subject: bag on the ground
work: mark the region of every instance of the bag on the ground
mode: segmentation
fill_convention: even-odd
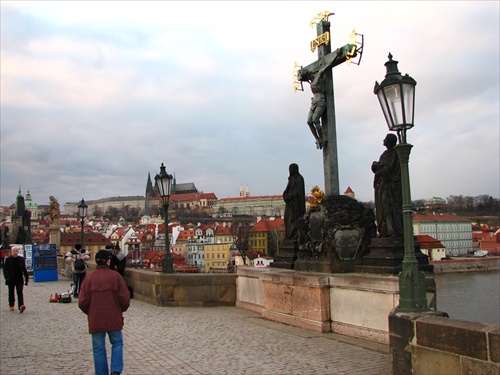
[[[75,260],[74,267],[75,271],[84,271],[86,268],[85,262],[80,258],[78,258]]]
[[[69,292],[63,292],[58,295],[58,302],[65,303],[70,303],[71,301],[71,293]]]

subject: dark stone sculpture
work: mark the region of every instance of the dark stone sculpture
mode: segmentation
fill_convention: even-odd
[[[295,260],[297,259],[297,254],[298,246],[297,242],[299,229],[298,224],[305,213],[305,186],[303,177],[300,175],[298,165],[294,163],[289,165],[289,174],[288,183],[283,194],[283,198],[285,202],[285,212],[284,216],[285,226],[285,238],[280,244],[278,251],[270,267],[276,268],[293,269]]]
[[[298,221],[305,213],[305,186],[303,177],[299,172],[299,168],[297,164],[294,163],[289,165],[289,174],[288,183],[284,192],[283,193],[283,198],[285,202],[285,211],[284,215],[285,227],[285,240],[294,241],[296,240],[298,231]]]
[[[396,151],[397,137],[393,134],[387,134],[383,142],[387,149],[382,154],[378,162],[373,162],[371,168],[375,175],[374,180],[376,219],[379,236],[372,239],[369,247],[370,253],[363,257],[363,265],[355,267],[357,272],[398,275],[402,270],[402,264],[404,257],[404,235],[402,207],[401,167],[399,158]],[[427,256],[420,251],[420,245],[415,242],[415,255],[420,271],[433,272],[433,266],[429,264]]]
[[[361,264],[362,257],[369,252],[370,239],[376,235],[375,217],[372,210],[367,208],[361,203],[356,200],[346,196],[327,197],[318,205],[312,207],[299,222],[300,230],[298,259],[295,263],[295,269],[299,271],[338,273],[353,272],[355,265]]]
[[[399,158],[395,149],[397,142],[397,137],[393,134],[387,134],[383,142],[384,146],[388,149],[382,153],[378,162],[373,162],[371,168],[375,175],[374,179],[376,218],[379,235],[383,238],[388,237],[399,237],[403,235],[402,201],[401,178],[401,171]]]

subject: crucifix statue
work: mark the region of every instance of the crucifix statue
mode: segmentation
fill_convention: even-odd
[[[351,63],[352,58],[362,54],[362,45],[358,48],[355,39],[355,31],[351,36],[354,41],[339,48],[332,52],[330,42],[330,23],[327,18],[331,15],[328,11],[318,15],[320,20],[317,24],[317,38],[311,42],[311,51],[318,49],[318,60],[297,71],[297,80],[301,82],[309,82],[313,96],[307,120],[308,125],[315,139],[317,148],[323,150],[325,189],[325,196],[334,196],[339,195],[339,184],[335,113],[333,87],[332,68],[345,62]]]

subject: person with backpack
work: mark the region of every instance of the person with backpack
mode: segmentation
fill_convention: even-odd
[[[74,286],[73,293],[73,297],[78,298],[79,291],[82,283],[86,275],[87,266],[86,261],[90,259],[90,256],[87,251],[83,248],[81,244],[76,244],[74,248],[70,252],[66,253],[65,258],[66,262],[71,264],[73,275],[73,282]]]

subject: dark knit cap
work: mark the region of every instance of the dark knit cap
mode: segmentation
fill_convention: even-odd
[[[97,252],[95,256],[95,260],[97,264],[105,264],[110,257],[110,255],[109,251],[105,250],[101,250]]]

